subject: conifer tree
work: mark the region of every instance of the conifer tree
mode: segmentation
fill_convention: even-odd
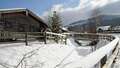
[[[50,16],[49,17],[49,25],[52,32],[56,33],[60,33],[61,31],[61,22],[62,22],[60,18],[60,17],[56,11],[53,11],[52,15]]]
[[[49,19],[49,26],[52,32],[55,33],[61,33],[61,25],[62,27],[61,22],[62,22],[60,18],[60,17],[56,11],[53,11],[52,15],[50,15],[48,19]],[[56,41],[58,44],[59,39],[59,36],[54,36],[55,43]]]

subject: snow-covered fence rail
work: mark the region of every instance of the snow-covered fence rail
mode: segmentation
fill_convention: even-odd
[[[55,40],[58,44],[59,39],[60,41],[65,43],[66,41],[66,36],[61,34],[49,32],[13,32],[5,31],[1,31],[0,34],[0,40],[5,40],[12,39],[16,40],[17,39],[25,39],[26,45],[29,45],[27,44],[28,42],[27,41],[32,38],[35,38],[45,42],[46,45],[48,39],[49,40]]]
[[[82,59],[78,60],[80,61],[76,61],[73,63],[68,65],[71,66],[75,66],[72,68],[78,68],[76,67],[85,68],[110,68],[112,64],[115,59],[116,56],[118,52],[118,49],[117,49],[119,41],[119,38],[115,36],[106,34],[96,34],[88,33],[90,34],[86,33],[67,33],[67,35],[70,35],[74,37],[76,34],[78,38],[78,35],[84,37],[85,37],[86,40],[88,36],[89,39],[93,38],[91,39],[105,39],[110,41],[111,42],[107,44],[91,53],[86,56]]]
[[[67,36],[62,34],[58,33],[46,32],[46,33],[48,39],[54,39],[58,44],[60,41],[66,44]]]
[[[79,40],[80,39],[84,39],[82,40],[86,39],[90,40],[97,39],[106,39],[110,41],[114,39],[115,37],[112,36],[107,34],[106,35],[104,34],[100,34],[88,33],[77,33],[73,32],[75,33],[64,33],[62,34],[67,35],[71,37],[71,36],[74,37],[74,38]]]
[[[82,68],[89,68],[94,66],[99,62],[100,62],[102,58],[103,58],[112,51],[114,50],[118,43],[119,39],[117,38],[108,44],[104,46],[92,53],[86,56],[81,62],[82,62],[81,65]],[[106,62],[105,60],[104,62]],[[107,58],[107,60],[108,60],[108,59]],[[111,61],[110,62],[111,64]]]

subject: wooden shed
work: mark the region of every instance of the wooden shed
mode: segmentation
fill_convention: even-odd
[[[19,32],[44,32],[47,28],[47,26],[42,19],[31,11],[25,8],[16,8],[14,9],[0,9],[0,31],[4,31]]]

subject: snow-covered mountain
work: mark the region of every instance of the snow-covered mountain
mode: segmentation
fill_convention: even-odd
[[[102,14],[101,19],[100,25],[103,26],[111,25],[112,26],[120,25],[120,15],[103,15]],[[87,18],[86,20],[82,20],[74,22],[68,25],[66,25],[66,27],[75,26],[77,25],[78,27],[78,25],[81,26],[85,24],[89,24],[89,22]],[[95,22],[94,21],[94,23],[95,23]]]
[[[99,11],[99,12],[95,14],[97,15],[101,15],[102,21],[101,20],[101,25],[116,25],[120,24],[119,21],[120,23],[120,1],[119,0],[116,2],[108,4],[110,3],[107,4],[107,5],[100,7],[95,8],[92,10],[87,11],[88,15],[89,16],[83,19],[84,20],[81,19],[75,22],[71,23],[68,25],[67,26],[73,25],[71,26],[80,25],[81,25],[85,23],[89,23],[88,20],[89,19],[93,17],[93,15],[91,14],[93,14],[95,10],[94,9],[100,10]],[[86,9],[87,9],[87,8],[86,7]]]

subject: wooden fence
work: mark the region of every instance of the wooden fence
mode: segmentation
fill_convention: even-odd
[[[6,40],[10,39],[13,40],[24,39],[27,46],[28,44],[28,40],[33,38],[39,40],[43,41],[45,44],[46,44],[48,40],[53,40],[57,43],[61,42],[66,44],[66,36],[61,34],[54,33],[50,32],[12,32],[4,31],[0,31],[0,40]]]
[[[58,43],[59,43],[59,41],[66,43],[66,41],[67,37],[65,36],[71,37],[72,36],[77,38],[79,36],[81,37],[79,38],[84,37],[85,39],[89,38],[88,39],[92,38],[90,39],[106,39],[110,41],[111,42],[107,44],[93,52],[89,54],[82,59],[81,58],[80,62],[76,62],[75,61],[74,66],[77,66],[83,68],[89,68],[93,67],[97,64],[101,62],[102,60],[106,59],[102,65],[101,64],[101,68],[103,67],[104,68],[110,68],[112,64],[115,59],[116,56],[118,52],[118,51],[117,47],[118,49],[119,38],[115,36],[111,35],[103,34],[92,34],[88,33],[90,34],[86,33],[67,33],[61,34],[49,32],[11,32],[3,31],[5,32],[0,32],[0,39],[4,40],[9,39],[24,39],[27,46],[28,44],[28,39],[33,38],[37,39],[41,39],[44,40],[45,45],[47,42],[47,40],[53,40]],[[105,58],[105,56],[110,56],[107,58]],[[68,65],[72,65],[74,64],[70,64]]]
[[[69,35],[76,38],[77,39],[81,38],[86,39],[105,39],[111,42],[109,42],[109,43],[103,46],[91,53],[86,56],[78,62],[79,61],[77,61],[73,63],[69,64],[69,66],[72,65],[76,66],[74,68],[78,67],[83,68],[111,68],[112,67],[112,63],[113,64],[117,54],[118,54],[119,39],[117,36],[116,36],[109,34],[100,34],[86,33],[66,33],[64,34]],[[98,67],[96,67],[97,64]]]

